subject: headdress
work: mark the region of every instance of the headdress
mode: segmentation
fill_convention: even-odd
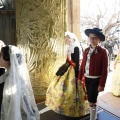
[[[68,49],[69,53],[68,53],[71,57],[71,53],[74,53],[74,48],[77,47],[79,48],[80,55],[80,59],[84,58],[83,57],[83,54],[82,49],[80,45],[80,43],[76,35],[68,31],[66,33],[65,31],[65,36],[67,36],[68,35],[70,39],[69,38],[70,42],[70,45]]]

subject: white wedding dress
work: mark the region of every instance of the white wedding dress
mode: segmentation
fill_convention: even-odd
[[[10,50],[10,67],[9,69],[5,74],[0,77],[0,83],[5,82],[4,87],[3,93],[3,97],[1,109],[1,118],[0,120],[40,120],[40,117],[38,109],[36,104],[35,101],[33,92],[30,80],[29,75],[26,64],[23,54],[19,51],[17,47],[13,46],[9,46]]]

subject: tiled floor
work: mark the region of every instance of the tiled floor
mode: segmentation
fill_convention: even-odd
[[[111,91],[112,83],[112,78],[113,72],[114,70],[113,69],[113,61],[111,64],[111,68],[113,70],[112,72],[109,73],[108,76],[106,83],[106,84],[104,92],[99,93],[98,102],[98,106],[99,106],[115,115],[119,117],[120,117],[120,97],[116,97],[112,95]]]

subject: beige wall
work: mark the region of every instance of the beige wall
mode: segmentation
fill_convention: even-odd
[[[76,33],[76,35],[80,41],[80,0],[74,0],[76,1],[72,0],[66,0],[66,4],[67,6],[66,11],[67,9],[66,13],[67,11],[67,30],[73,32],[75,35]]]

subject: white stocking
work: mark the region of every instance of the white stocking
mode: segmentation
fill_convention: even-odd
[[[94,107],[90,107],[90,120],[96,120],[97,118],[97,107],[95,105]]]

